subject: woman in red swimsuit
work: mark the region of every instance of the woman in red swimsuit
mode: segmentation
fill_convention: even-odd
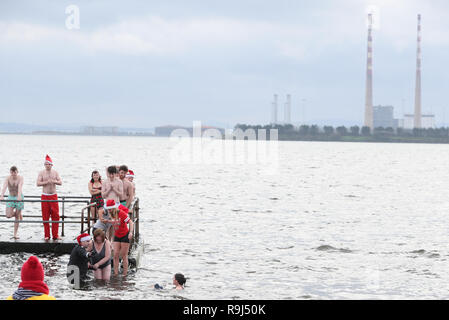
[[[123,276],[126,276],[128,271],[128,254],[130,243],[132,239],[133,235],[133,231],[134,225],[128,214],[128,208],[115,201],[114,199],[108,199],[105,204],[104,208],[107,209],[114,222],[113,223],[114,232],[113,247],[113,259],[114,275],[117,276],[119,269],[119,258],[123,259],[122,260],[123,268]]]

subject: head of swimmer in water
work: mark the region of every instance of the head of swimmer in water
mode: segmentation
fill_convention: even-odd
[[[10,172],[11,176],[15,178],[15,176],[16,178],[18,174],[18,170],[16,166],[12,166],[10,169]]]
[[[111,180],[115,178],[117,173],[116,167],[114,166],[109,166],[107,169],[107,175]]]
[[[101,182],[101,178],[100,173],[96,170],[94,170],[91,175],[91,183],[93,183],[97,181]]]
[[[126,175],[128,172],[128,167],[125,165],[123,165],[119,167],[119,176],[121,180],[125,179]]]
[[[183,287],[186,282],[186,279],[183,274],[179,273],[174,274],[173,283],[176,286],[181,286]]]

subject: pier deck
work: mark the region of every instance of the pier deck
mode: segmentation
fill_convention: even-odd
[[[63,254],[70,254],[72,250],[76,245],[76,241],[68,239],[58,240],[51,240],[47,241],[43,240],[32,240],[28,239],[24,240],[19,239],[17,240],[12,239],[8,240],[4,239],[0,239],[0,254],[8,254],[18,252],[22,252],[38,254],[48,253]]]

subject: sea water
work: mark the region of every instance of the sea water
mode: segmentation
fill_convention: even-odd
[[[91,172],[96,168],[106,180],[106,166],[126,164],[135,172],[136,194],[140,198],[141,236],[144,240],[144,253],[137,272],[114,278],[107,284],[93,281],[80,290],[74,290],[65,279],[69,255],[38,255],[45,269],[45,279],[52,295],[59,299],[413,299],[448,299],[449,267],[448,192],[447,145],[429,144],[347,143],[335,142],[276,142],[277,162],[274,170],[264,170],[265,164],[237,163],[179,162],[172,155],[177,143],[167,138],[133,137],[0,135],[0,176],[2,183],[12,165],[16,165],[25,182],[24,195],[40,195],[41,191],[36,185],[37,173],[43,169],[45,154],[51,156],[63,182],[58,189],[58,195],[89,196],[88,187]],[[20,281],[20,270],[29,253],[0,254],[0,296],[5,298],[13,293]],[[22,224],[19,229],[21,240],[43,237],[43,225]],[[172,289],[172,277],[179,271],[187,277],[186,290],[179,292]],[[12,241],[13,223],[0,224],[1,240]],[[24,214],[40,214],[40,205],[26,203]],[[75,237],[79,231],[79,225],[66,225],[66,238]],[[81,205],[66,205],[66,214],[79,214]],[[6,219],[3,204],[0,208],[2,221]],[[156,283],[164,286],[163,290],[153,289]]]

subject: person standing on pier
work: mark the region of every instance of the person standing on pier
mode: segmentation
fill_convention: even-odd
[[[90,218],[92,219],[96,219],[98,215],[98,210],[103,207],[104,203],[104,200],[101,195],[102,183],[100,173],[96,170],[94,170],[91,175],[91,179],[88,184],[88,188],[91,195],[91,199],[90,203],[96,203],[96,204],[90,211]]]
[[[128,175],[127,173],[126,177],[128,180],[129,181],[133,184],[133,190],[135,196],[136,193],[136,189],[135,182],[133,181],[135,176],[134,172],[132,170],[128,170]]]
[[[123,182],[118,178],[117,177],[118,172],[117,171],[116,166],[109,166],[107,169],[107,174],[108,180],[104,181],[101,194],[103,199],[113,199],[117,202],[119,202],[122,197],[124,197],[124,191]]]
[[[128,168],[126,165],[122,165],[121,167],[120,165],[119,176],[120,179],[123,183],[123,197],[124,198],[120,199],[120,204],[127,207],[129,210],[131,207],[132,203],[134,199],[134,187],[132,183],[125,177],[128,173]]]
[[[62,185],[62,181],[57,171],[53,170],[53,162],[51,158],[47,155],[44,163],[45,169],[39,173],[37,180],[37,186],[43,188],[42,193],[41,200],[48,200],[57,201],[58,197],[56,191],[56,185],[60,186]],[[49,221],[51,217],[51,221],[59,221],[59,206],[58,202],[41,202],[42,215],[43,221]],[[52,223],[51,227],[53,240],[62,240],[58,235],[59,227],[59,223]],[[44,223],[45,240],[50,240],[50,227],[49,223]]]
[[[7,200],[11,200],[15,202],[6,202],[6,217],[9,218],[15,217],[14,230],[13,239],[20,239],[17,235],[19,225],[19,221],[22,220],[22,211],[24,208],[23,196],[22,192],[23,182],[24,181],[23,177],[18,175],[18,170],[16,166],[10,167],[10,176],[6,178],[0,196],[0,200],[4,200],[4,195],[7,188],[9,195]]]

